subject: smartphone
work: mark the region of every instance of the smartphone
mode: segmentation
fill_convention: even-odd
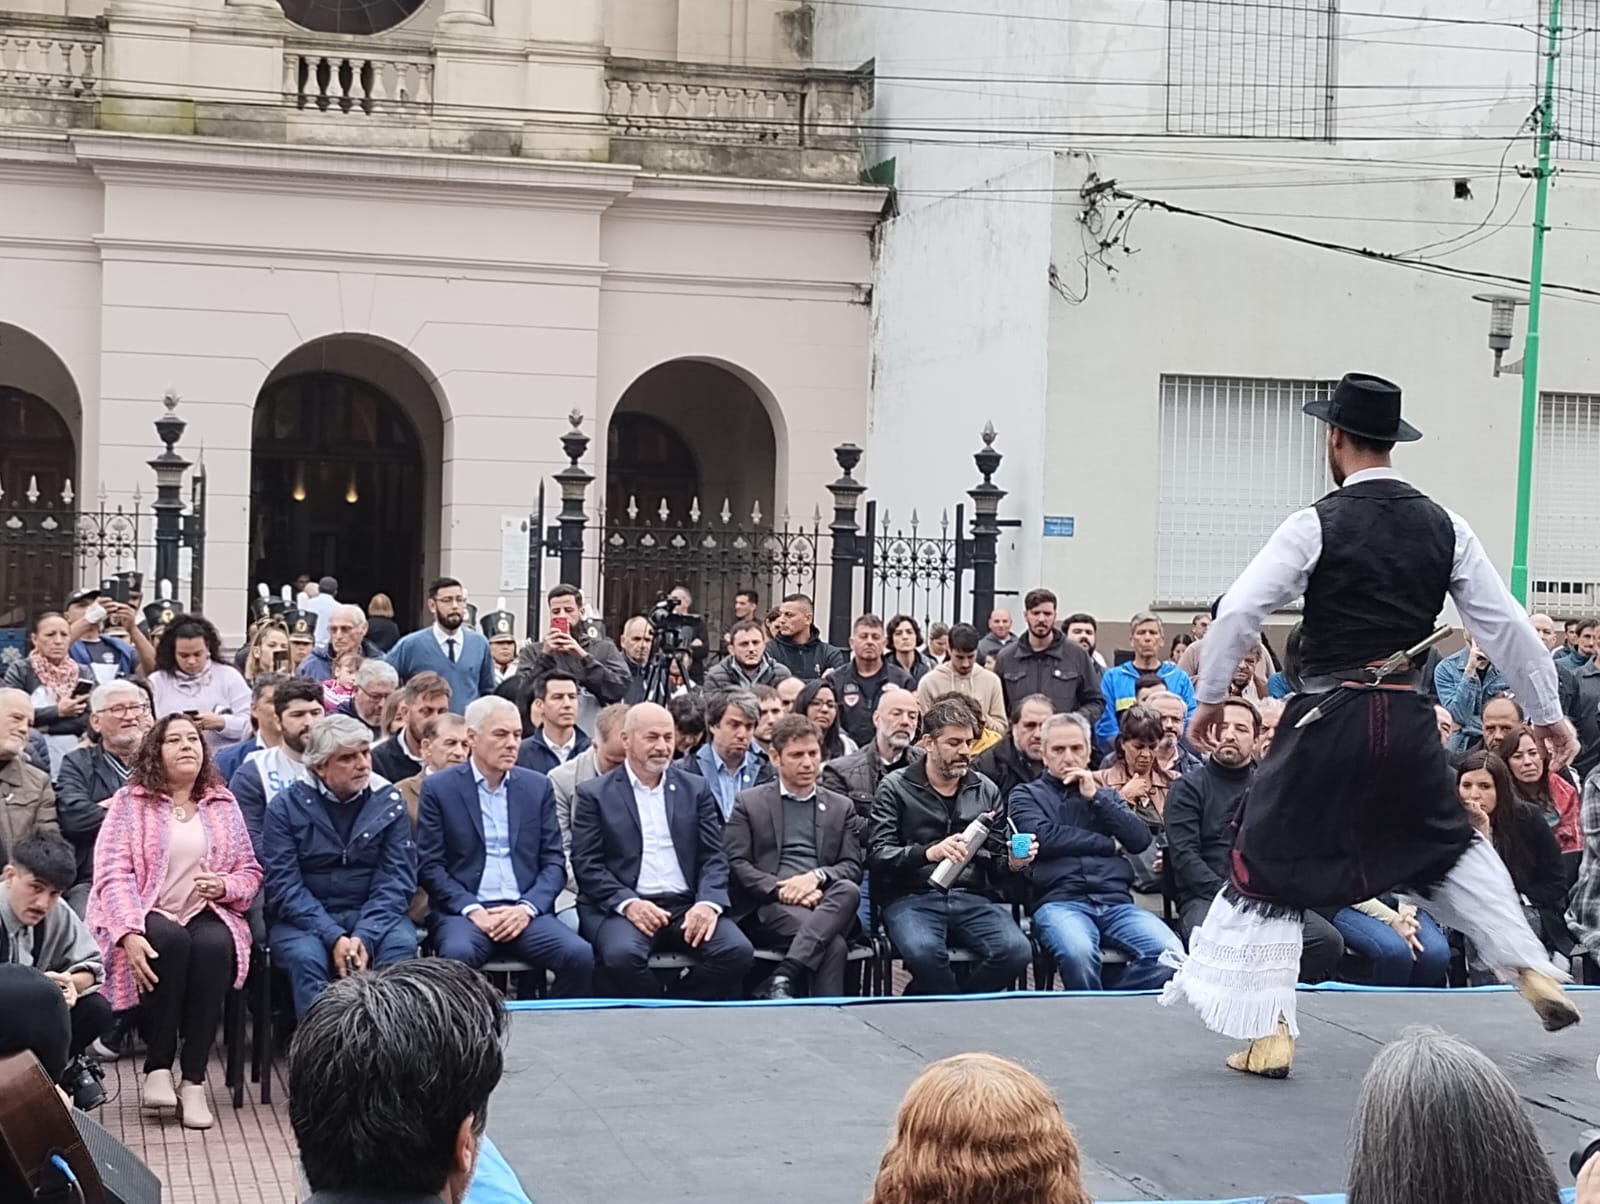
[[[129,591],[128,582],[124,579],[114,577],[105,579],[101,583],[100,590],[102,597],[126,605],[129,600]]]
[[[569,619],[565,616],[552,616],[551,623],[553,628],[565,634],[570,635],[570,624]]]
[[[281,672],[287,672],[289,667],[289,653],[287,649],[275,651],[273,663],[275,670]]]
[[[82,697],[92,693],[96,683],[91,681],[80,679],[76,684],[72,693],[72,697]]]

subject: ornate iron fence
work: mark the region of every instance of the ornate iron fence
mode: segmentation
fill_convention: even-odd
[[[16,495],[0,494],[0,629],[26,628],[38,612],[61,608],[68,594],[83,583],[100,581],[120,572],[137,569],[152,549],[153,517],[137,496],[129,506],[110,506],[102,493],[93,509],[80,508],[69,481],[58,497],[42,496],[31,481],[26,491]]]
[[[966,502],[942,513],[935,532],[913,512],[907,528],[895,529],[887,510],[868,500],[862,529],[859,508],[866,487],[852,476],[862,457],[861,448],[846,443],[833,450],[842,475],[829,485],[834,517],[826,522],[820,505],[798,522],[787,513],[770,523],[756,506],[748,515],[736,514],[726,500],[716,513],[704,513],[697,498],[680,514],[664,499],[651,511],[632,497],[622,513],[597,516],[599,604],[607,630],[615,634],[628,617],[645,612],[676,584],[688,588],[712,638],[732,622],[736,592],[754,586],[764,607],[788,593],[806,593],[827,612],[829,641],[842,645],[855,615],[875,609],[885,617],[909,613],[926,627],[935,621],[968,619],[981,625],[994,605],[997,539],[1004,524],[997,511],[1005,492],[991,480],[1001,461],[993,425],[985,425],[982,447],[973,458],[983,478],[968,494],[974,509],[968,533]],[[580,463],[591,441],[581,430],[582,415],[575,412],[561,441],[570,464],[553,476],[563,495],[557,522],[545,527],[543,485],[529,527],[528,631],[537,632],[544,558],[559,558],[560,580],[581,581],[589,518],[584,505],[593,476]]]

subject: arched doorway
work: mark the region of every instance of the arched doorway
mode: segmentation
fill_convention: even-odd
[[[389,594],[403,620],[419,609],[424,525],[423,452],[417,429],[393,396],[363,380],[336,372],[311,371],[272,380],[261,392],[254,415],[251,496],[251,583],[264,582],[275,592],[301,575],[338,577],[341,598],[364,605],[376,591]]]
[[[67,423],[55,407],[31,392],[0,382],[0,534],[0,647],[20,647],[20,635],[38,612],[61,607],[74,586],[75,493],[76,445]]]
[[[676,583],[687,584],[713,631],[732,614],[733,592],[749,586],[764,587],[757,561],[759,540],[773,526],[776,486],[776,435],[764,401],[737,372],[714,362],[684,359],[652,367],[629,386],[612,413],[607,433],[606,490],[602,559],[603,611],[610,631],[631,615],[640,613]]]

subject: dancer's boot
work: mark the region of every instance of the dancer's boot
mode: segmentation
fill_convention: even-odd
[[[1290,1034],[1287,1023],[1280,1018],[1275,1035],[1253,1040],[1247,1049],[1231,1055],[1226,1061],[1228,1067],[1242,1072],[1273,1079],[1287,1078],[1290,1072],[1294,1050],[1294,1040]]]
[[[1519,974],[1518,988],[1523,997],[1533,1006],[1547,1031],[1555,1032],[1579,1022],[1581,1017],[1575,1006],[1554,979],[1542,973],[1529,969],[1524,969]]]

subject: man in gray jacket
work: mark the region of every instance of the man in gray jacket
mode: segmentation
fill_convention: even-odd
[[[114,1016],[109,1002],[98,990],[105,977],[101,951],[84,923],[61,898],[73,885],[78,867],[73,846],[57,833],[38,832],[24,838],[10,850],[4,870],[0,874],[0,963],[31,967],[59,988],[68,1005],[71,1031],[68,1058],[75,1058],[106,1032]]]
[[[761,624],[751,620],[742,620],[731,628],[728,635],[729,653],[707,672],[704,687],[707,692],[749,689],[758,684],[776,686],[778,682],[791,676],[790,671],[767,655],[767,637]]]
[[[567,860],[566,884],[556,899],[556,916],[570,927],[577,928],[576,895],[577,888],[570,861],[572,812],[578,787],[617,768],[625,758],[621,730],[629,708],[623,703],[614,703],[600,710],[596,718],[596,734],[594,742],[587,748],[550,772],[549,777],[556,801],[557,816]]]

